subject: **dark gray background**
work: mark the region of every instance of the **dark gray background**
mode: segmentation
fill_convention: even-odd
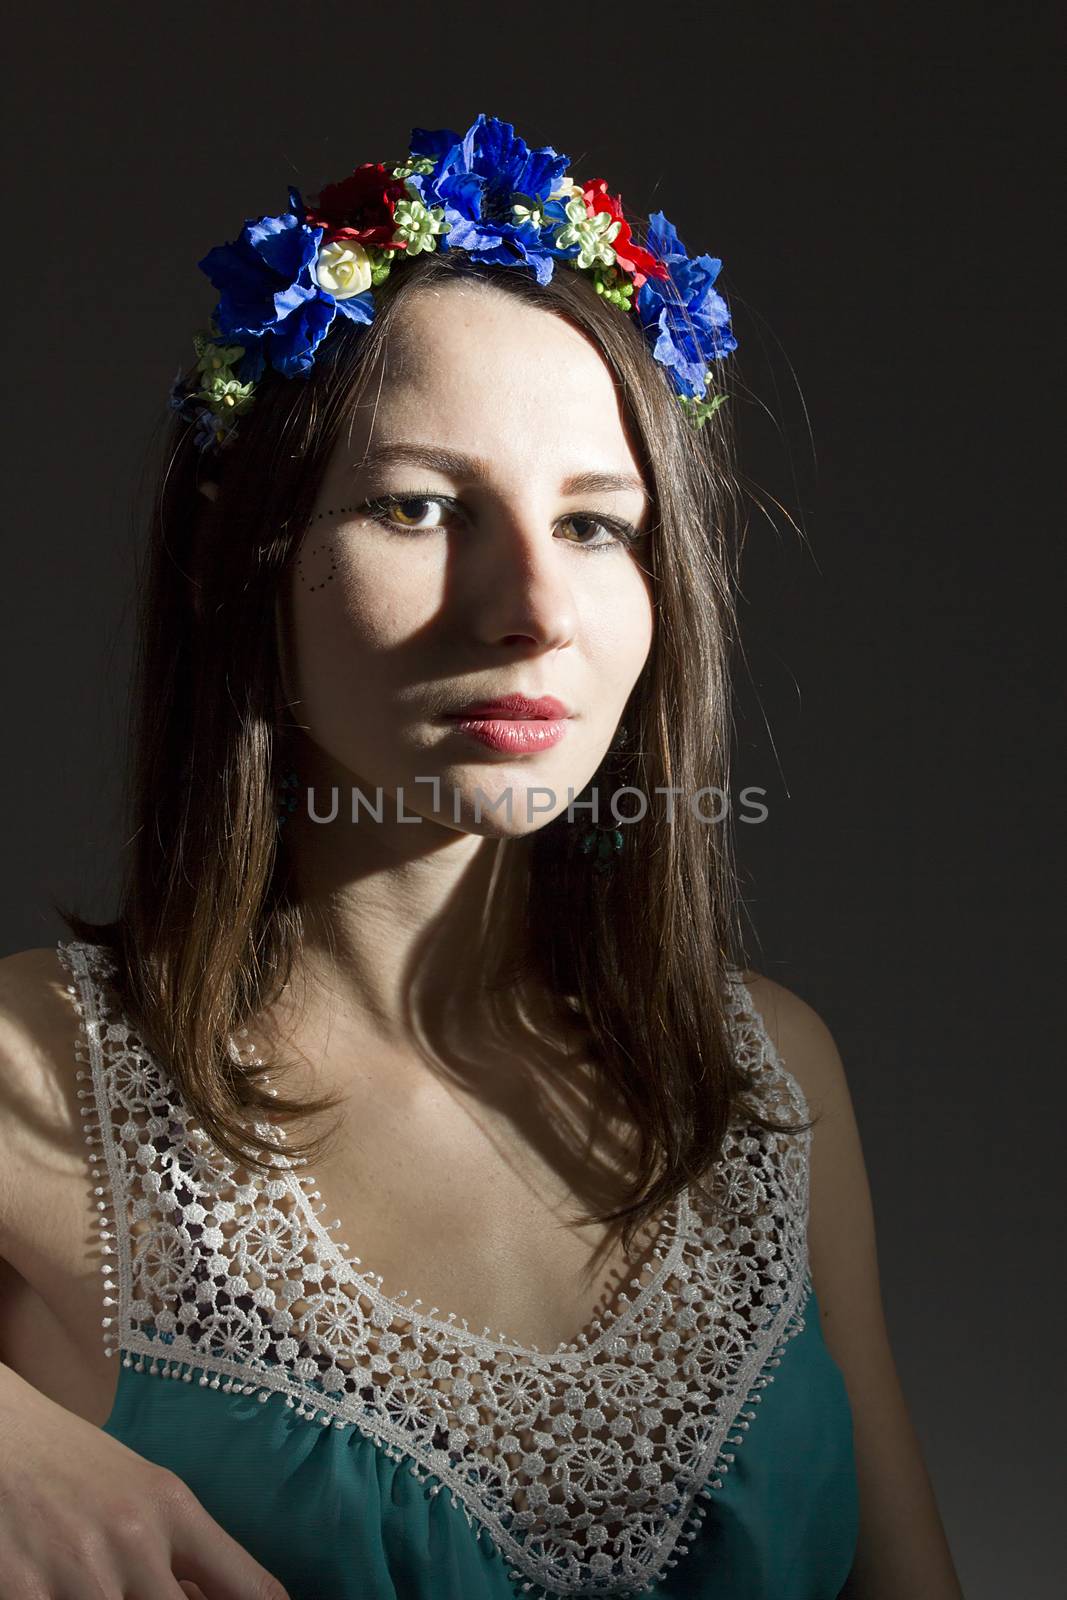
[[[119,731],[129,662],[132,573],[141,535],[139,473],[172,377],[215,301],[195,262],[250,216],[283,209],[289,181],[309,193],[363,161],[404,155],[411,125],[464,127],[482,110],[569,154],[578,177],[603,176],[636,212],[664,208],[691,251],[721,254],[747,394],[734,399],[753,504],[747,548],[737,783],[767,787],[770,818],[739,831],[756,965],[811,1001],[832,1027],[849,1071],[875,1198],[885,1298],[895,1351],[969,1600],[1052,1596],[1062,1578],[1060,1443],[1062,1255],[1051,1174],[1063,1164],[1061,965],[1054,957],[1062,873],[1054,636],[1063,604],[1056,562],[1063,533],[1061,369],[1051,354],[1064,296],[1061,257],[1053,264],[1053,6],[550,5],[497,8],[259,4],[46,8],[8,33],[7,526],[0,633],[6,690],[1,951],[48,944],[65,933],[47,904],[52,894],[110,911],[118,852]]]

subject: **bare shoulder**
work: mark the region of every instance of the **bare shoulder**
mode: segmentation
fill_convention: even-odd
[[[60,1090],[57,1047],[72,1042],[77,1030],[77,1016],[66,988],[70,980],[54,947],[31,948],[0,958],[0,1056],[5,1070],[0,1076],[0,1095],[5,1113],[60,1114],[66,1102]]]
[[[6,1255],[11,1238],[20,1236],[34,1201],[29,1177],[40,1170],[54,1170],[80,1151],[82,1136],[75,1053],[78,1017],[67,992],[68,976],[54,947],[26,949],[0,959],[0,1255]]]

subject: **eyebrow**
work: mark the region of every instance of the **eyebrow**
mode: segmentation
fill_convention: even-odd
[[[400,442],[375,447],[353,462],[355,469],[361,470],[398,462],[406,462],[426,467],[452,477],[482,484],[489,480],[489,468],[483,460],[441,447]],[[619,491],[636,491],[644,495],[647,491],[643,480],[631,474],[590,470],[569,476],[560,486],[562,494],[574,494]]]

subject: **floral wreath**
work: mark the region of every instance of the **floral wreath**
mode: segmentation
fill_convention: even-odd
[[[715,362],[737,348],[726,303],[713,286],[723,263],[708,255],[689,257],[675,229],[660,210],[649,218],[645,247],[635,243],[619,197],[609,193],[603,178],[579,186],[566,172],[570,159],[547,146],[531,150],[509,123],[480,114],[463,136],[449,130],[412,130],[408,160],[398,166],[364,163],[342,181],[326,185],[310,207],[291,186],[287,212],[247,221],[236,241],[214,247],[198,265],[221,295],[207,332],[194,335],[197,362],[188,379],[180,371],[171,389],[170,406],[195,427],[194,442],[200,451],[220,450],[233,440],[238,419],[252,407],[256,385],[268,366],[288,377],[307,376],[336,317],[367,325],[375,318],[373,291],[403,258],[430,251],[463,250],[475,261],[531,268],[539,285],[550,282],[557,260],[589,274],[598,294],[637,318],[653,357],[666,368],[689,421],[700,428],[726,398],[706,395]]]

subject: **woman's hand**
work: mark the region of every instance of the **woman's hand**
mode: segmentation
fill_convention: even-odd
[[[0,1366],[0,1593],[8,1600],[225,1600],[290,1600],[284,1587],[214,1521],[182,1481],[41,1394],[9,1368]]]

